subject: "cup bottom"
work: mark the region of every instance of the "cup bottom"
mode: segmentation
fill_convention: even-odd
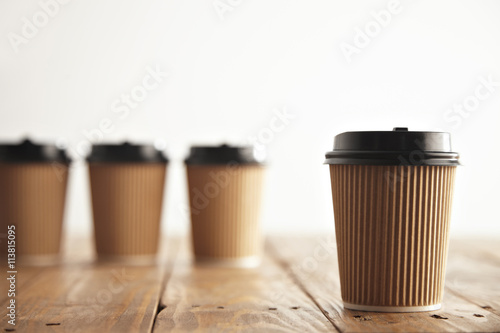
[[[206,266],[228,268],[254,268],[259,266],[261,262],[261,256],[246,256],[248,257],[232,258],[225,258],[203,257],[196,257],[196,265]]]
[[[20,255],[17,257],[17,261],[19,265],[30,266],[52,266],[57,265],[59,264],[61,260],[61,256],[58,254],[46,254],[42,255]]]
[[[135,266],[144,266],[155,265],[157,262],[157,255],[98,255],[97,260],[98,263],[115,264]]]
[[[421,312],[438,310],[441,308],[441,304],[436,304],[425,306],[378,306],[362,305],[343,302],[344,308],[352,310],[364,311],[377,312],[399,312],[397,313],[406,312]]]

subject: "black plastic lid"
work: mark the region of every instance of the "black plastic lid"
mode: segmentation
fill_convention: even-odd
[[[195,146],[191,147],[189,156],[185,160],[186,165],[212,165],[232,163],[241,164],[262,164],[262,161],[256,159],[254,147],[250,146],[231,146],[225,144],[218,146]]]
[[[326,153],[326,159],[325,164],[370,165],[432,165],[455,166],[460,165],[459,160],[459,154],[451,151],[451,141],[449,133],[441,132],[418,132],[408,131],[408,128],[401,128],[397,127],[390,131],[350,132],[341,133],[335,137],[333,151]]]
[[[93,145],[87,160],[90,163],[99,162],[97,163],[132,162],[155,163],[167,163],[168,160],[161,151],[156,149],[153,145],[137,145],[126,142],[121,144],[101,144]]]
[[[70,160],[65,151],[65,150],[59,148],[54,145],[42,144],[36,144],[27,139],[17,144],[0,144],[0,163],[33,163],[56,162],[69,164]]]

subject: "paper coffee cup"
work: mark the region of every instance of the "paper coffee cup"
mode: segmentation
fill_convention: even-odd
[[[456,167],[459,163],[457,153],[452,152],[449,133],[427,132],[410,132],[405,128],[397,128],[391,132],[346,132],[336,136],[334,150],[326,154],[326,162],[330,167],[341,289],[344,307],[355,310],[389,312],[411,312],[436,310],[440,308],[443,294],[448,244],[451,205]]]
[[[163,154],[152,146],[136,145],[126,143],[121,145],[95,145],[88,159],[93,210],[96,251],[100,261],[113,262],[134,265],[151,264],[155,262],[159,244],[161,216],[167,161]]]
[[[15,262],[22,264],[39,266],[56,264],[59,260],[63,218],[64,212],[69,165],[69,160],[65,152],[52,145],[38,145],[27,140],[20,144],[0,144],[0,219],[1,233],[7,234],[2,243],[2,256],[6,259],[8,254],[15,253]]]
[[[254,156],[252,147],[231,147],[223,145],[216,147],[192,147],[190,156],[186,159],[192,233],[192,240],[194,252],[197,263],[215,266],[232,267],[254,267],[260,264],[263,245],[260,224],[260,217],[262,190],[265,168]]]

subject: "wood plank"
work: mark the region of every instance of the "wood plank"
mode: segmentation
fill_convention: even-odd
[[[296,280],[324,311],[332,322],[342,331],[351,332],[390,332],[446,332],[469,331],[493,332],[500,330],[500,317],[450,292],[445,292],[445,296],[442,309],[437,311],[418,313],[405,313],[399,314],[353,311],[344,309],[341,300],[336,249],[333,237],[327,237],[306,239],[274,238],[272,242],[274,246],[274,254],[289,271]],[[453,262],[454,251],[450,251],[449,255]],[[466,266],[461,270],[468,270]],[[498,294],[491,296],[498,298]],[[481,281],[481,277],[475,276]]]
[[[468,239],[470,240],[451,241],[450,248],[451,255],[448,261],[447,272],[447,284],[448,290],[456,295],[485,309],[500,316],[500,241],[491,239]]]
[[[21,269],[17,268],[16,281],[16,290],[23,290],[25,286],[30,284],[34,279],[42,273],[46,269],[43,267],[26,267]],[[8,294],[9,284],[2,281],[0,288],[0,305],[8,304],[9,300]],[[4,268],[7,265],[3,265]]]
[[[159,314],[155,323],[154,332],[222,331],[269,332],[330,332],[336,330],[314,303],[294,283],[279,266],[267,256],[259,269],[242,269],[212,268],[193,265],[189,243],[185,242],[161,302],[165,308]]]
[[[163,255],[163,264],[152,267],[128,267],[92,264],[91,240],[69,240],[62,266],[46,268],[19,267],[17,279],[17,332],[79,332],[134,331],[149,332],[154,325],[155,331],[215,331],[219,330],[268,331],[397,331],[401,332],[436,331],[500,331],[500,254],[500,244],[495,240],[452,240],[449,254],[446,291],[442,310],[426,313],[391,314],[344,310],[341,303],[335,243],[330,244],[326,238],[272,238],[266,249],[267,255],[262,268],[254,270],[220,269],[192,266],[189,245],[184,239],[180,257],[174,259],[181,240],[167,240]],[[1,315],[6,318],[6,284],[2,282]],[[2,329],[13,329],[4,319]],[[165,285],[176,261],[171,281]]]
[[[62,255],[61,260],[62,263],[92,263],[94,255],[91,246],[91,241],[85,238],[77,237],[75,238],[64,238],[61,250]],[[45,271],[48,267],[27,266],[17,265],[17,275],[16,288],[19,290],[23,290],[25,285],[29,285],[34,279]],[[8,288],[8,284],[4,283],[0,283],[0,304],[4,304],[8,299],[7,292]]]
[[[16,298],[17,317],[16,332],[90,332],[119,332],[132,331],[149,332],[153,324],[170,261],[172,261],[180,241],[169,238],[166,253],[158,265],[143,267],[95,264],[91,262],[92,257],[81,257],[72,262],[71,257],[66,257],[63,265],[46,268],[28,283],[19,286]],[[1,321],[3,330],[14,328],[5,321]],[[4,302],[0,315],[6,319],[6,307]],[[25,271],[29,271],[27,267],[19,267],[20,277]],[[88,254],[92,252],[88,246],[81,251]]]

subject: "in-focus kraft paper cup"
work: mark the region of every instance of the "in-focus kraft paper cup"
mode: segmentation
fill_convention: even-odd
[[[160,233],[160,226],[167,161],[163,154],[152,146],[142,145],[133,145],[126,143],[121,145],[95,145],[88,159],[93,211],[95,242],[97,255],[100,262],[111,262],[130,265],[147,265],[155,263],[158,250]]]
[[[391,132],[347,132],[335,136],[334,150],[326,154],[326,163],[330,165],[330,169],[342,298],[346,309],[385,312],[415,312],[436,310],[440,308],[443,294],[448,245],[451,206],[456,168],[459,164],[459,155],[451,151],[450,137],[448,133],[428,132],[409,132],[407,128],[396,128]]]
[[[213,266],[250,268],[258,266],[261,261],[263,243],[260,224],[260,215],[263,183],[265,168],[254,156],[252,147],[231,147],[225,145],[214,147],[192,147],[190,156],[186,159],[193,246],[196,262]]]
[[[65,152],[52,145],[38,145],[27,140],[19,144],[0,144],[0,220],[1,232],[6,234],[5,241],[2,241],[2,257],[7,258],[8,254],[15,253],[15,263],[38,266],[58,264],[60,257],[60,249],[69,165],[69,160]]]

